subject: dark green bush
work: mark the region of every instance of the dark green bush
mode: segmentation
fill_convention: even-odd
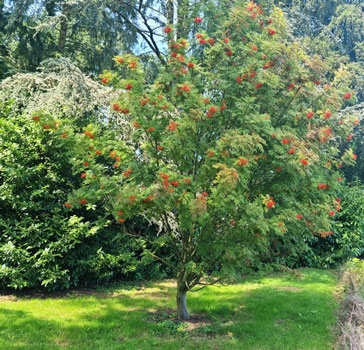
[[[327,237],[313,236],[308,243],[309,249],[303,257],[301,254],[300,263],[302,265],[323,268],[332,268],[341,265],[354,258],[362,256],[364,252],[364,186],[356,182],[345,187],[343,192],[340,195],[341,209],[337,212],[333,218],[332,229],[333,234]]]
[[[100,209],[82,207],[71,211],[64,206],[68,196],[79,184],[81,175],[72,173],[73,148],[77,145],[75,138],[70,130],[65,135],[65,127],[43,114],[34,119],[22,117],[8,119],[4,114],[0,119],[0,287],[19,289],[29,288],[66,289],[77,286],[101,283],[117,278],[130,279],[152,277],[163,272],[160,265],[151,260],[142,257],[142,252],[148,247],[144,240],[131,240],[126,232],[122,230],[121,225],[112,224],[107,215]]]

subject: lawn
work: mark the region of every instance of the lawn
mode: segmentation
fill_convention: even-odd
[[[65,295],[55,294],[50,296],[38,295],[24,296],[4,295],[0,296],[0,349],[88,349],[110,350],[115,349],[216,349],[263,350],[267,349],[318,350],[332,349],[334,342],[334,330],[338,305],[335,295],[337,287],[337,278],[333,272],[310,269],[302,269],[298,277],[288,273],[283,273],[261,277],[250,277],[239,283],[223,286],[212,286],[197,292],[191,292],[188,297],[189,308],[193,317],[191,322],[179,322],[175,319],[174,304],[175,281],[163,281],[132,286],[119,284],[106,289],[69,292]]]

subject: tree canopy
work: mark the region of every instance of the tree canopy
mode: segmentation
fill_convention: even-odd
[[[328,75],[325,61],[316,55],[310,57],[288,36],[282,12],[277,7],[268,15],[257,4],[250,2],[244,7],[232,7],[213,36],[204,31],[198,32],[193,40],[198,43],[199,49],[190,53],[188,40],[174,37],[172,25],[164,28],[170,47],[168,63],[153,84],[145,84],[140,60],[132,56],[115,56],[118,72],[107,71],[102,77],[102,82],[124,90],[111,107],[129,122],[129,126],[116,129],[126,146],[117,149],[106,148],[104,136],[95,129],[86,129],[83,150],[75,162],[86,175],[83,185],[67,202],[68,208],[105,204],[114,214],[115,220],[122,224],[136,215],[144,215],[162,227],[158,238],[171,248],[177,260],[177,301],[179,318],[189,318],[186,306],[186,293],[200,283],[226,277],[267,260],[279,259],[282,249],[299,252],[307,248],[306,243],[312,236],[325,237],[331,235],[330,222],[338,208],[337,192],[341,182],[340,169],[343,163],[353,164],[356,156],[350,148],[340,154],[338,139],[347,137],[357,121],[351,118],[337,119],[336,112],[344,102],[353,98],[348,86],[350,76],[344,67]],[[105,168],[98,160],[101,155],[114,162],[113,169]],[[84,165],[85,156],[90,160]]]

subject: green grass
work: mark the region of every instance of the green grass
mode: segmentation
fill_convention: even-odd
[[[98,349],[102,350],[123,349],[133,350],[142,349],[245,349],[309,350],[332,349],[334,342],[333,330],[335,323],[335,316],[338,306],[334,296],[337,282],[334,273],[318,270],[306,269],[301,271],[302,275],[300,280],[287,273],[263,277],[250,278],[240,283],[226,286],[213,286],[195,293],[190,293],[188,297],[189,308],[193,318],[191,322],[177,322],[175,318],[174,306],[174,283],[170,280],[138,287],[118,286],[107,290],[77,293],[73,292],[64,296],[40,297],[16,297],[6,296],[0,297],[0,349],[74,349],[83,350]]]

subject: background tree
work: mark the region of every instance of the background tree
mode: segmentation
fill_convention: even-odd
[[[326,58],[332,56],[332,64],[338,64],[341,62],[350,62],[353,66],[348,68],[355,72],[352,78],[351,86],[356,92],[359,101],[362,101],[362,84],[356,78],[362,65],[360,62],[361,58],[361,48],[363,39],[361,35],[362,29],[362,19],[363,9],[360,1],[350,1],[344,0],[334,1],[294,1],[274,2],[285,11],[293,36],[306,42],[306,46],[309,52],[314,52],[320,54]]]
[[[350,86],[356,98],[345,103],[344,107],[349,107],[358,103],[357,110],[362,109],[361,103],[363,100],[363,83],[361,77],[363,74],[363,66],[362,57],[363,46],[362,29],[363,5],[361,1],[340,0],[335,2],[331,1],[313,1],[287,1],[281,2],[275,1],[284,11],[287,17],[293,35],[300,43],[306,47],[308,53],[312,55],[316,54],[320,55],[329,61],[332,69],[337,69],[341,63],[345,63],[348,70],[352,71]],[[362,126],[358,125],[351,144],[360,159],[362,153],[361,136]],[[354,167],[345,169],[345,173],[351,179],[356,176],[362,180],[361,162],[358,162]],[[346,147],[347,140],[343,139],[343,147]],[[347,112],[350,113],[350,107]]]
[[[37,72],[29,73],[18,73],[0,82],[0,102],[7,107],[7,113],[10,118],[22,115],[28,118],[41,109],[45,113],[52,115],[55,118],[73,118],[76,126],[86,125],[96,120],[104,117],[104,110],[116,95],[109,87],[106,87],[87,76],[76,66],[67,59],[63,58],[57,59],[50,59],[43,62]]]
[[[6,26],[8,14],[7,13],[4,9],[4,1],[0,1],[0,38],[2,43],[0,46],[0,79],[3,79],[8,71],[9,71],[10,67],[7,57],[6,48],[5,27]]]
[[[10,1],[8,7],[3,6],[3,12],[7,14],[8,19],[3,33],[6,38],[6,53],[3,57],[12,57],[14,66],[19,69],[34,71],[42,61],[48,58],[61,56],[68,57],[84,71],[94,75],[111,66],[113,56],[117,54],[124,46],[126,50],[136,43],[136,31],[126,27],[108,6],[102,7],[98,1],[47,1],[22,0],[20,1]],[[137,2],[119,3],[120,12],[125,11],[130,18],[135,17],[132,10]]]
[[[295,249],[297,254],[307,248],[307,239],[315,235],[325,237],[330,235],[331,212],[335,212],[336,191],[340,184],[340,168],[342,162],[352,164],[356,157],[349,148],[340,156],[336,140],[349,134],[354,125],[351,116],[339,121],[334,114],[344,101],[353,97],[347,90],[348,75],[344,68],[327,75],[327,64],[317,56],[309,57],[296,43],[289,40],[282,12],[276,8],[268,17],[253,1],[242,7],[232,8],[227,13],[217,33],[212,37],[205,32],[196,33],[196,39],[202,50],[195,56],[189,56],[187,39],[175,39],[172,27],[168,26],[163,30],[168,35],[171,49],[167,65],[153,85],[145,85],[139,61],[131,56],[114,58],[120,69],[119,75],[107,71],[102,79],[114,86],[128,90],[111,107],[131,123],[119,130],[119,137],[125,140],[125,148],[111,149],[107,146],[108,140],[94,132],[95,138],[85,140],[87,148],[96,142],[104,146],[102,155],[114,163],[112,169],[99,166],[97,158],[93,158],[88,179],[68,202],[75,208],[79,208],[81,196],[89,203],[102,202],[113,213],[116,220],[123,224],[136,215],[143,215],[161,226],[157,241],[171,247],[176,258],[177,294],[177,307],[179,319],[189,319],[185,294],[194,287],[231,276],[250,267],[256,267],[279,252],[275,247],[282,240],[287,251]],[[76,160],[76,167],[84,156],[80,155]]]

